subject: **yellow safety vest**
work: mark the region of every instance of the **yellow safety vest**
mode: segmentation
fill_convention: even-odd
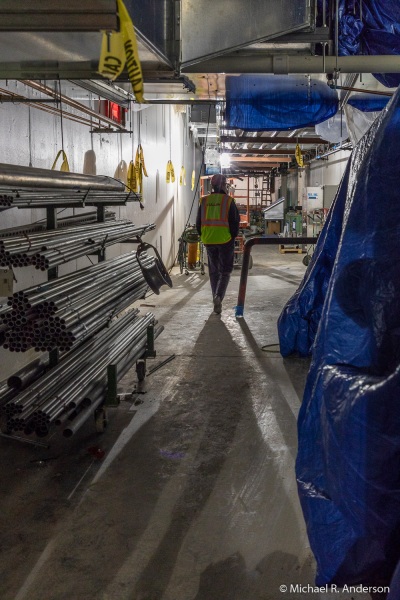
[[[226,194],[212,194],[201,198],[201,239],[204,244],[222,244],[226,243],[232,239],[229,227],[229,222],[228,218],[230,205],[233,199]]]

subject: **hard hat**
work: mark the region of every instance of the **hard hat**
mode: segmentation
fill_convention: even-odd
[[[227,179],[225,175],[221,174],[214,174],[211,179],[211,186],[214,188],[222,190],[226,190],[227,183]]]

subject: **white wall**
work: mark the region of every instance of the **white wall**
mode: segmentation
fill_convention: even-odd
[[[330,155],[326,159],[316,160],[312,161],[309,168],[307,170],[307,185],[313,187],[328,185],[338,185],[340,182],[345,170],[350,155],[350,151],[340,151]]]
[[[194,158],[193,140],[186,130],[186,108],[169,105],[150,105],[142,110],[132,112],[128,118],[127,129],[133,129],[133,135],[109,133],[90,133],[90,127],[62,118],[64,145],[72,172],[114,176],[121,161],[128,165],[136,150],[139,138],[139,125],[148,178],[144,178],[144,211],[140,210],[139,203],[131,203],[126,207],[112,208],[118,217],[127,218],[137,224],[155,222],[156,229],[145,236],[145,240],[158,248],[167,267],[173,264],[177,250],[177,241],[187,220],[192,202],[191,180]],[[50,169],[57,153],[61,148],[61,117],[24,104],[0,103],[0,163],[37,167]],[[45,210],[10,209],[0,213],[0,229],[33,222],[44,218]],[[31,359],[28,353],[21,355],[0,349],[0,381],[19,366]],[[46,279],[46,274],[31,267],[15,270],[17,282],[13,290],[23,289]],[[95,100],[89,93],[63,82],[61,91],[89,107],[95,107]],[[35,98],[39,97],[39,93],[18,82],[0,81],[0,89]],[[60,267],[59,274],[91,265],[89,259],[85,257]],[[107,249],[107,258],[134,249],[134,245],[115,245]],[[174,165],[176,178],[175,184],[165,182],[166,164],[170,157]],[[182,164],[186,169],[186,186],[179,186],[179,175]],[[199,174],[201,152],[196,149],[196,179]],[[198,201],[198,193],[193,208],[191,221],[194,222]],[[74,211],[60,209],[59,213],[66,216]],[[75,110],[63,106],[63,111],[70,111],[76,114]],[[88,167],[88,156],[91,160]]]

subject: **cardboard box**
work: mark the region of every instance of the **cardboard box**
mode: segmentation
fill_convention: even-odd
[[[266,233],[272,235],[270,234],[280,233],[281,231],[281,226],[280,221],[267,221],[267,231]]]

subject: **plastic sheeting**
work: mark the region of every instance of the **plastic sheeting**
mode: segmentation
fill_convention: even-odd
[[[328,141],[332,143],[339,143],[347,139],[349,136],[345,118],[344,117],[343,112],[339,112],[332,117],[323,122],[316,125],[315,127],[315,131],[317,135],[321,136],[321,138]]]
[[[369,129],[374,122],[379,116],[381,112],[364,112],[357,109],[346,103],[345,109],[345,113],[348,131],[349,131],[349,137],[354,148],[363,136]]]
[[[374,55],[395,55],[400,54],[400,3],[396,0],[362,0],[362,11],[360,11],[360,0],[339,0],[339,55],[355,55],[359,54]],[[377,79],[384,85],[388,87],[397,87],[400,82],[400,74],[374,74]]]
[[[341,234],[325,298],[316,299],[320,287],[311,285],[312,274],[318,275],[318,264],[326,257],[321,247],[306,276],[309,283],[303,285],[303,302],[316,307],[323,301],[321,317],[313,348],[312,360],[298,422],[299,447],[296,465],[298,488],[311,546],[317,562],[316,585],[345,584],[388,585],[400,556],[400,267],[399,251],[400,235],[399,201],[400,175],[396,166],[400,160],[400,89],[354,150],[349,163],[347,190]],[[326,229],[333,225],[334,210],[331,219]],[[313,298],[307,298],[307,289]]]
[[[331,117],[337,112],[338,104],[337,92],[328,87],[325,82],[301,76],[255,75],[226,76],[226,113],[227,127],[261,131],[276,130],[288,130],[315,125]]]
[[[391,97],[371,94],[353,94],[348,100],[345,106],[345,113],[347,125],[351,142],[355,146],[362,137],[368,130],[372,124],[379,116],[381,110],[386,107]]]

